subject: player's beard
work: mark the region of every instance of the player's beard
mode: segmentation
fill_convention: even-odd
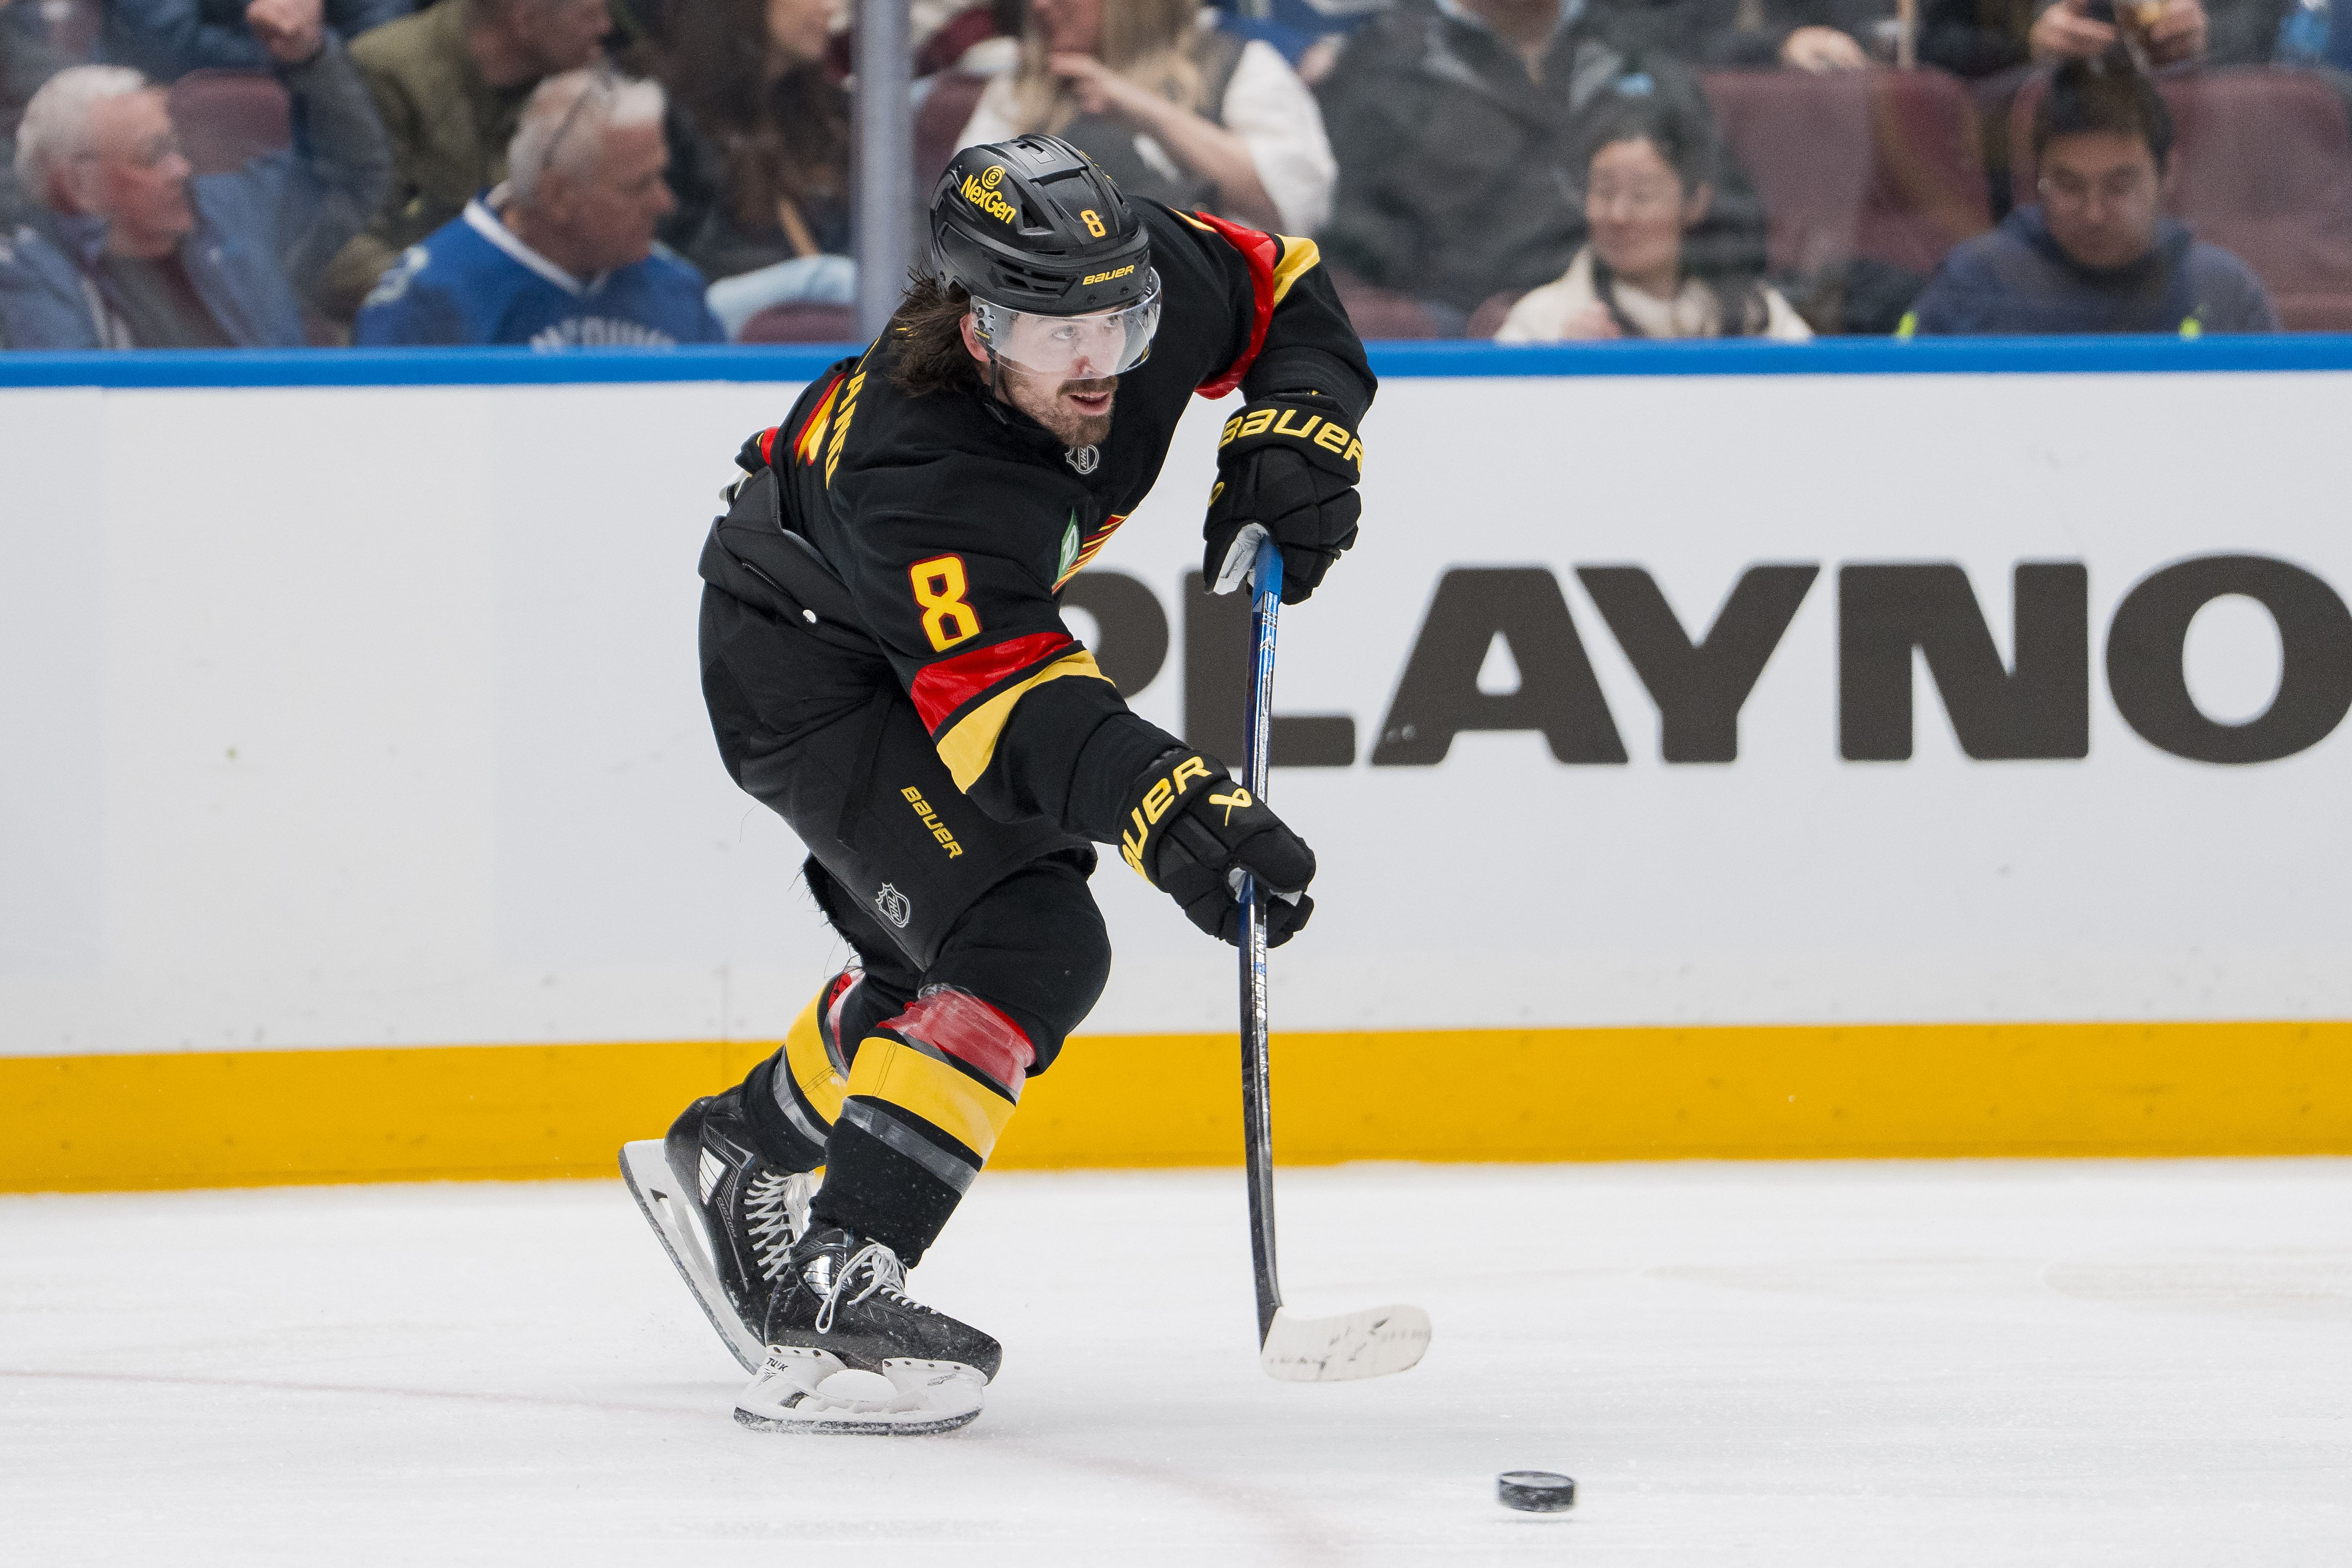
[[[1110,434],[1118,378],[1115,377],[1064,382],[1055,393],[1055,413],[1066,423],[1063,426],[1049,426],[1069,448],[1098,445]],[[1097,416],[1083,416],[1063,399],[1072,394],[1111,396],[1115,401]]]
[[[1072,449],[1101,444],[1109,435],[1116,405],[1107,405],[1099,415],[1087,415],[1067,400],[1067,395],[1114,395],[1119,381],[1118,376],[1054,382],[1006,364],[1007,399],[1059,439],[1066,447]]]

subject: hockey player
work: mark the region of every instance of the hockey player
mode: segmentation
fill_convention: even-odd
[[[904,1283],[988,1158],[1030,1077],[1044,1071],[1102,992],[1111,952],[1087,882],[1107,844],[1211,935],[1237,941],[1239,873],[1272,889],[1270,941],[1282,943],[1307,921],[1315,858],[1297,834],[1211,757],[1131,712],[1061,619],[1055,597],[1150,490],[1188,398],[1243,390],[1248,402],[1222,428],[1203,571],[1223,590],[1240,584],[1265,534],[1283,552],[1285,599],[1305,600],[1358,531],[1359,426],[1376,384],[1312,244],[1125,198],[1098,166],[1056,138],[1030,135],[960,153],[929,201],[930,258],[879,341],[814,381],[782,424],[751,439],[701,561],[704,688],[723,760],[740,786],[777,811],[808,847],[807,886],[857,961],[824,983],[773,1055],[738,1086],[687,1108],[666,1140],[625,1152],[633,1188],[739,1357],[766,1359],[737,1413],[748,1425],[808,1430],[938,1431],[971,1419],[1002,1357],[995,1339],[910,1299]],[[858,1398],[820,1385],[843,1369],[882,1373],[894,1391]]]

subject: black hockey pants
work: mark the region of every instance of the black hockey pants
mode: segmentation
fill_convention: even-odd
[[[744,1101],[767,1158],[791,1169],[827,1168],[814,1214],[892,1247],[909,1265],[921,1257],[990,1153],[1028,1077],[1045,1068],[1101,994],[1111,963],[1108,933],[1086,883],[1097,862],[1093,846],[1045,822],[1003,824],[984,815],[957,789],[880,650],[846,634],[827,637],[714,586],[706,592],[702,625],[703,683],[722,758],[740,786],[781,814],[811,850],[805,879],[831,924],[856,952],[865,975],[847,990],[830,980],[775,1054],[745,1080]]]

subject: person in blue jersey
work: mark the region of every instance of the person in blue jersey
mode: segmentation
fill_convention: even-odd
[[[509,181],[471,201],[463,214],[414,247],[377,282],[358,316],[354,340],[361,346],[520,344],[541,350],[603,346],[672,346],[684,342],[724,342],[724,329],[704,302],[705,280],[694,268],[655,245],[656,227],[676,206],[665,177],[664,96],[660,86],[595,69],[567,72],[541,83],[524,110],[510,146]]]

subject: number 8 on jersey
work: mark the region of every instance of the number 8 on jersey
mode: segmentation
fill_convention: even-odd
[[[980,618],[966,600],[967,582],[965,563],[960,556],[950,554],[918,562],[908,569],[916,601],[922,609],[922,627],[934,651],[943,651],[980,632]]]

